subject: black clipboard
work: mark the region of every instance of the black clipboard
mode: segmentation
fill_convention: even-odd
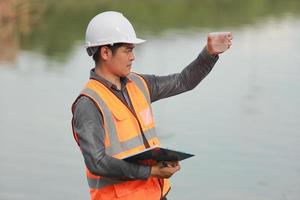
[[[137,163],[150,165],[154,165],[159,162],[168,161],[181,161],[194,156],[193,154],[185,153],[186,152],[177,151],[160,147],[156,146],[145,149],[144,151],[132,155],[124,158],[123,159],[123,160],[134,163]]]

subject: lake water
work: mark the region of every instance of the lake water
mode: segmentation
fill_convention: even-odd
[[[173,188],[168,198],[172,200],[190,199],[221,200],[300,200],[300,63],[299,59],[300,45],[300,18],[288,16],[279,19],[267,18],[253,25],[246,25],[235,28],[225,28],[235,34],[232,49],[222,55],[211,73],[197,88],[190,92],[154,103],[153,105],[158,132],[164,146],[190,152],[197,156],[183,162],[181,171],[172,178]],[[89,197],[82,156],[73,139],[70,124],[71,116],[70,105],[89,77],[89,69],[94,65],[79,41],[64,61],[53,59],[35,51],[20,50],[14,63],[0,63],[0,70],[0,196],[0,200],[77,199],[88,199]],[[146,35],[147,42],[137,47],[135,51],[136,57],[133,71],[160,75],[178,72],[194,59],[204,46],[207,33],[214,30],[168,31],[158,36]]]

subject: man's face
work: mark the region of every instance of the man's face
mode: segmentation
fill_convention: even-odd
[[[130,72],[132,64],[135,58],[133,52],[133,50],[135,46],[132,44],[124,44],[116,50],[114,55],[111,54],[110,58],[108,59],[110,71],[116,75],[120,77],[124,77],[128,75]]]

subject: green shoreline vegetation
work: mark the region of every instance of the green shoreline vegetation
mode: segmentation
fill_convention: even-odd
[[[28,0],[31,9],[30,14],[34,16],[37,11],[43,10],[42,14],[39,14],[39,21],[32,26],[30,32],[25,34],[20,33],[16,34],[20,43],[20,48],[23,49],[40,52],[50,57],[54,57],[63,59],[70,53],[74,46],[83,41],[86,27],[90,19],[97,14],[103,11],[114,10],[122,12],[134,25],[139,36],[150,34],[153,35],[158,35],[170,29],[181,30],[188,30],[194,28],[199,28],[220,29],[228,27],[238,27],[249,24],[254,24],[267,17],[273,17],[276,19],[286,15],[299,16],[300,12],[300,0],[288,0],[284,1],[280,0],[215,0],[153,0],[149,1],[135,0],[90,0],[86,1],[60,0]]]

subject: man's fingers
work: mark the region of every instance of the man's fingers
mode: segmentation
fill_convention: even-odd
[[[173,167],[174,171],[174,173],[180,170],[180,165],[176,165],[178,166]]]
[[[220,32],[218,33],[212,33],[208,34],[207,47],[208,52],[212,55],[216,55],[220,54],[224,52],[231,47],[232,43],[233,35],[231,32]]]
[[[231,40],[233,39],[233,35],[230,31],[227,35],[227,37],[230,41]]]
[[[232,44],[232,42],[230,40],[228,43],[228,48],[230,48]]]
[[[164,162],[166,163],[168,167],[174,167],[178,165],[180,163],[177,161],[166,161],[168,162]]]

